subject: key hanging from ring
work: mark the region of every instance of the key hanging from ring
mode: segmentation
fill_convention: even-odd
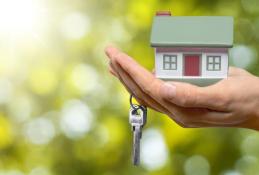
[[[133,153],[132,160],[133,164],[136,166],[138,166],[140,162],[140,142],[142,135],[142,129],[146,122],[147,116],[147,109],[145,106],[136,104],[133,104],[132,101],[133,96],[131,94],[130,96],[130,104],[129,119],[129,123],[131,124],[133,135],[133,150],[132,155]]]

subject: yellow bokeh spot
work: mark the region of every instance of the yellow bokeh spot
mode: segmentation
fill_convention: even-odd
[[[165,135],[166,140],[170,147],[174,147],[175,145],[187,143],[192,140],[193,140],[193,137],[197,135],[197,133],[195,129],[186,128],[182,128],[182,127],[178,125],[174,122],[168,117],[163,117],[163,127]]]
[[[136,26],[145,28],[145,27],[149,26],[152,20],[154,14],[153,14],[149,12],[153,12],[153,1],[151,1],[148,3],[147,3],[144,1],[132,1],[132,2],[129,8],[129,13],[128,20]]]
[[[108,117],[108,118],[104,120],[104,126],[107,128],[108,132],[108,141],[110,145],[120,145],[123,141],[125,139],[126,135],[125,133],[127,133],[125,126],[122,122],[122,121],[117,119],[114,117]]]
[[[4,149],[5,148],[11,144],[13,140],[13,136],[11,126],[9,122],[6,117],[1,114],[0,115],[0,149]]]
[[[43,68],[34,69],[30,74],[29,79],[29,83],[31,90],[37,94],[42,95],[46,95],[54,91],[57,86],[57,78],[54,72],[54,71],[51,70],[44,67],[45,68],[41,67]]]

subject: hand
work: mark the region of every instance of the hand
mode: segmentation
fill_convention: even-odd
[[[230,67],[228,78],[208,87],[199,87],[187,83],[173,82],[165,82],[157,78],[151,73],[142,67],[129,56],[115,48],[110,46],[105,49],[105,51],[110,60],[110,64],[109,69],[112,74],[118,78],[125,87],[136,99],[139,103],[167,115],[180,125],[183,127],[216,127],[220,126],[227,127],[241,127],[259,130],[259,78],[242,69],[238,68]]]

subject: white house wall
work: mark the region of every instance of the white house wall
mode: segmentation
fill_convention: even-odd
[[[181,53],[172,52],[168,52],[166,53],[157,53],[155,54],[156,74],[158,78],[162,77],[165,78],[169,78],[173,76],[174,77],[178,77],[182,76],[183,69],[182,68],[183,63],[182,60],[183,54]],[[163,56],[164,54],[177,55],[177,70],[163,70]]]
[[[202,54],[202,76],[207,77],[218,77],[225,78],[227,76],[228,72],[228,54],[226,53],[206,53]],[[206,63],[207,59],[207,56],[221,56],[221,70],[219,71],[207,71],[207,67]]]
[[[211,77],[224,78],[227,76],[228,72],[228,54],[226,53],[208,53],[192,52],[188,53],[188,52],[181,53],[183,52],[165,52],[167,53],[160,52],[156,52],[155,50],[155,65],[156,75],[158,78],[162,78],[183,77],[183,55],[186,54],[200,54],[201,56],[201,76],[198,77]],[[163,70],[163,56],[164,54],[175,55],[177,55],[177,70]],[[207,62],[207,56],[210,56],[208,55],[217,56],[221,56],[221,70],[219,71],[207,71],[207,65],[206,60]]]

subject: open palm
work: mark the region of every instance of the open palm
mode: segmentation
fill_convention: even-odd
[[[187,83],[173,82],[165,82],[157,78],[151,73],[149,71],[142,67],[130,57],[116,48],[111,46],[106,48],[105,52],[110,59],[110,72],[118,78],[125,87],[137,100],[141,104],[167,115],[180,125],[184,127],[204,127],[221,126],[244,127],[259,130],[259,79],[255,76],[242,69],[231,67],[230,66],[228,78],[221,81],[213,85],[205,87],[199,87]]]

